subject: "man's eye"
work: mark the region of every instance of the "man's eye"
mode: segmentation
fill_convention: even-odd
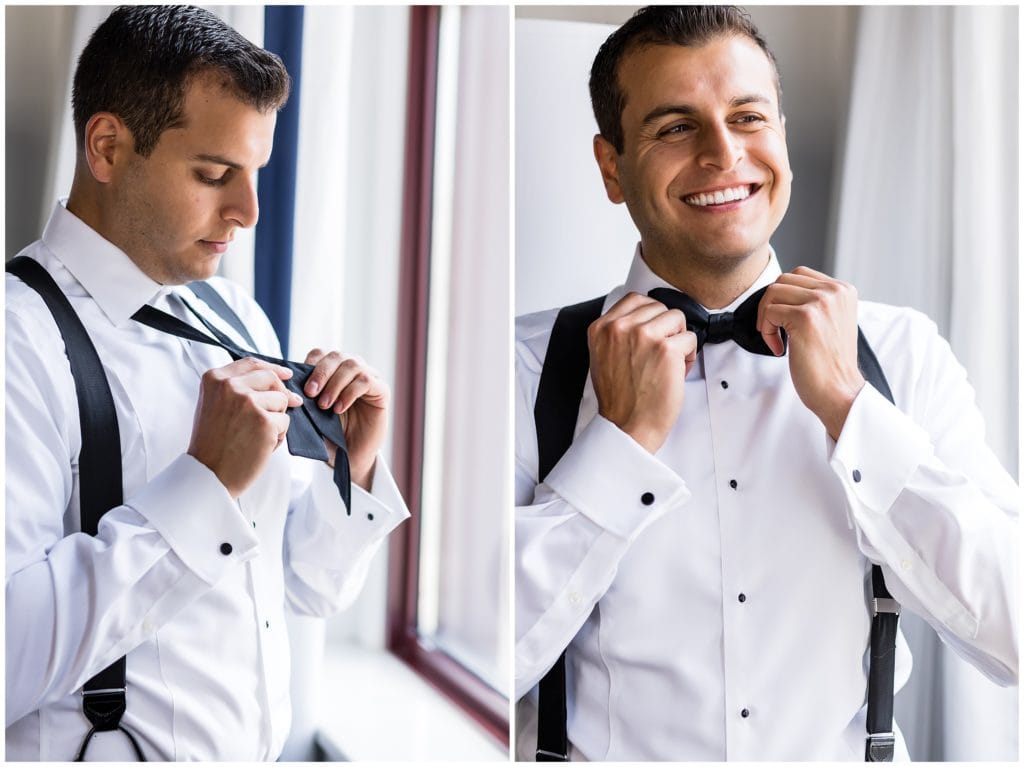
[[[211,177],[201,172],[197,172],[196,175],[199,181],[207,185],[215,187],[223,186],[226,182],[228,178],[228,174],[226,173],[219,177]]]
[[[745,114],[738,117],[735,121],[741,124],[755,124],[764,122],[764,118],[760,115],[756,114]]]
[[[662,130],[659,135],[665,137],[678,136],[690,131],[691,127],[690,124],[682,124],[674,125]]]

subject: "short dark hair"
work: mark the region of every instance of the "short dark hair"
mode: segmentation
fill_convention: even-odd
[[[640,48],[653,45],[701,46],[715,38],[731,35],[742,35],[752,40],[765,53],[773,67],[777,94],[781,115],[781,85],[777,62],[774,55],[746,13],[736,6],[648,6],[639,10],[622,26],[609,36],[599,50],[592,66],[589,83],[592,106],[601,135],[621,154],[624,148],[624,138],[621,118],[625,103],[625,95],[621,89],[617,78],[619,66],[626,55]]]
[[[212,13],[190,6],[120,6],[95,30],[79,58],[73,82],[72,103],[77,142],[81,150],[87,122],[95,113],[107,111],[118,115],[132,133],[136,152],[145,157],[152,153],[163,131],[182,122],[186,87],[195,76],[210,72],[222,74],[231,93],[243,102],[263,112],[280,109],[288,99],[291,81],[280,57],[253,44]]]

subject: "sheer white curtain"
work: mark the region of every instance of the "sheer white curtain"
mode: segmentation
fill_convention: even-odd
[[[337,349],[363,357],[394,386],[398,262],[401,226],[402,152],[394,149],[403,145],[408,28],[407,7],[306,6],[304,13],[299,139],[294,220],[291,329],[289,342],[292,358],[300,359],[311,347]],[[314,758],[313,739],[317,728],[332,712],[317,709],[323,683],[324,621],[291,616],[293,727],[281,759],[302,760]],[[348,643],[383,648],[386,589],[386,545],[377,554],[364,588],[354,604],[326,627],[327,647]],[[382,451],[388,457],[390,442]]]
[[[878,7],[861,8],[847,136],[838,191],[834,273],[856,285],[862,298],[915,307],[933,318],[968,372],[988,427],[988,442],[1010,472],[1018,474],[1018,99],[1018,12],[1016,7]],[[939,760],[1017,759],[1018,690],[997,688],[946,648],[923,622],[907,615],[902,622],[915,659],[912,681],[897,699],[897,717],[906,732],[912,758]]]

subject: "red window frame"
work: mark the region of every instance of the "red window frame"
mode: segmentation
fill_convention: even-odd
[[[452,657],[418,634],[419,513],[421,504],[432,199],[440,6],[411,6],[410,11],[410,33],[404,163],[396,380],[403,382],[394,399],[395,425],[392,466],[394,475],[413,516],[391,536],[389,555],[387,627],[387,647],[505,745],[509,746],[509,701]]]

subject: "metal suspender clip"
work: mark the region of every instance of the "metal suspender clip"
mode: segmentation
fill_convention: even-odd
[[[888,613],[899,615],[901,607],[899,603],[894,599],[890,598],[872,598],[872,611],[873,615]]]
[[[83,709],[87,718],[97,731],[110,731],[118,728],[121,719],[126,709],[126,687],[83,690]]]
[[[551,761],[564,762],[568,761],[567,754],[557,753],[538,748],[536,751],[536,761]]]
[[[871,734],[867,737],[866,748],[865,761],[870,762],[892,762],[894,757],[895,736],[893,732],[887,733],[879,733]]]

